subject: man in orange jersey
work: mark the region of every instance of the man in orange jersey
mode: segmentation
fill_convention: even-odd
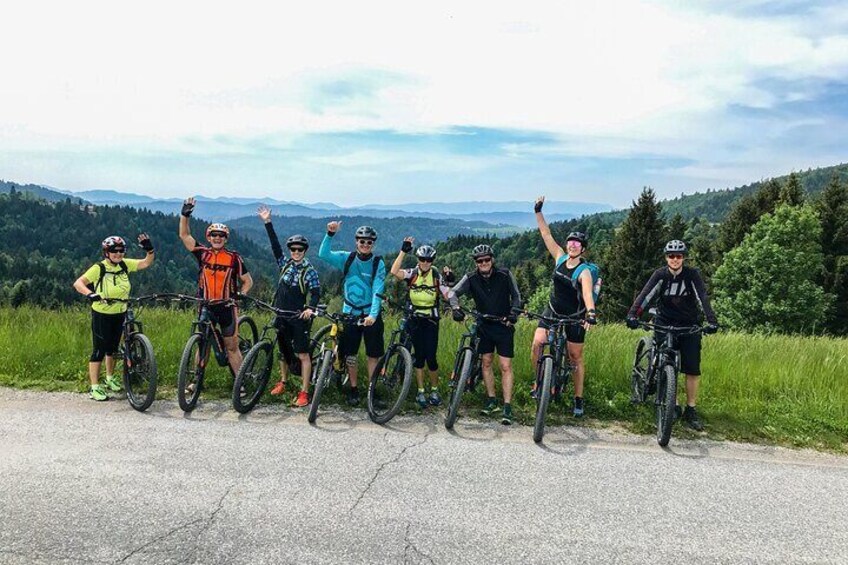
[[[187,250],[191,252],[199,263],[198,284],[198,296],[211,301],[233,299],[238,293],[246,294],[253,285],[253,281],[239,253],[225,249],[230,230],[224,223],[211,223],[206,230],[206,236],[209,246],[200,246],[189,230],[189,220],[197,201],[193,198],[189,198],[184,201],[181,212],[179,228],[179,236]],[[221,332],[231,368],[236,374],[242,362],[242,355],[238,347],[237,309],[236,305],[216,304],[209,307],[214,323],[218,324]]]

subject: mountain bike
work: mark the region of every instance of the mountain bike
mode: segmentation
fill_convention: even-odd
[[[475,310],[469,310],[460,307],[460,311],[472,317],[470,324],[466,321],[466,332],[462,335],[456,352],[453,370],[451,374],[449,383],[451,391],[445,422],[445,427],[451,430],[456,420],[462,396],[465,391],[473,391],[478,383],[482,378],[482,364],[481,355],[477,352],[479,344],[478,329],[480,323],[485,320],[503,323],[505,318],[480,313]]]
[[[232,395],[233,408],[240,413],[246,413],[253,409],[265,391],[274,365],[274,357],[279,331],[272,319],[263,329],[261,336],[245,355],[241,366],[235,377]],[[313,333],[310,338],[308,350],[312,359],[312,369],[313,381],[319,359],[320,344],[330,332],[330,326],[324,326]],[[300,316],[301,311],[291,311],[279,309],[263,301],[249,297],[250,302],[285,319],[293,319]],[[301,360],[295,355],[292,359],[286,359],[288,368],[296,377],[301,375]]]
[[[572,368],[567,351],[567,342],[566,329],[570,326],[583,324],[583,313],[579,312],[565,317],[548,317],[538,314],[524,311],[523,313],[532,319],[542,320],[548,324],[547,340],[544,344],[535,369],[535,390],[537,403],[533,436],[534,442],[538,443],[542,441],[544,435],[546,414],[552,398],[559,398],[566,386],[571,376]]]
[[[655,336],[643,336],[637,344],[631,377],[632,393],[631,400],[635,403],[645,403],[651,395],[657,394],[654,402],[656,409],[657,441],[660,446],[665,447],[669,442],[674,421],[677,417],[677,398],[678,376],[680,364],[680,352],[676,345],[679,336],[703,333],[705,328],[697,325],[680,327],[659,325],[653,322],[640,321],[638,325],[646,330],[660,332],[663,336],[659,342]]]
[[[340,355],[338,350],[341,338],[346,323],[355,323],[360,326],[365,318],[365,314],[355,315],[340,313],[327,313],[324,309],[319,309],[316,315],[329,320],[328,331],[321,342],[317,355],[318,361],[313,372],[313,393],[308,414],[308,423],[314,423],[317,417],[318,409],[324,391],[331,380],[335,381],[340,390],[347,380],[348,376],[344,358]]]
[[[230,366],[222,335],[219,329],[213,321],[213,316],[210,310],[211,306],[222,305],[227,307],[236,305],[233,299],[221,300],[209,300],[183,295],[174,295],[174,301],[197,302],[200,306],[198,317],[192,324],[191,334],[185,345],[180,362],[177,383],[177,391],[178,403],[183,411],[190,412],[195,408],[203,387],[206,367],[210,352],[214,352],[215,359],[220,366],[227,367],[235,379],[235,374]],[[248,316],[242,314],[237,321],[239,340],[238,346],[243,356],[250,349],[258,338],[256,323]]]
[[[123,303],[128,304],[122,328],[122,340],[118,351],[115,356],[116,360],[123,361],[122,375],[124,388],[127,394],[127,400],[131,407],[142,412],[149,408],[155,398],[158,379],[157,367],[152,344],[149,339],[143,332],[143,325],[136,317],[134,306],[138,305],[140,309],[143,302],[157,299],[158,295],[149,295],[136,298],[124,299],[104,299],[106,303]]]
[[[377,294],[378,298],[385,300],[392,306],[401,310],[401,316],[392,334],[385,352],[378,362],[369,382],[367,405],[368,414],[372,421],[378,424],[385,424],[398,413],[411,388],[413,367],[411,323],[439,323],[430,317],[417,315],[411,305],[399,305],[383,295]]]

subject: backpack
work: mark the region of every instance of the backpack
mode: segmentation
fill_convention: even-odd
[[[575,269],[572,275],[572,284],[575,289],[578,289],[579,285],[579,277],[585,270],[589,270],[592,280],[592,293],[594,302],[597,304],[600,294],[602,283],[599,267],[595,264],[584,260]]]
[[[356,257],[357,253],[355,251],[350,253],[344,264],[342,277],[340,283],[340,287],[339,294],[344,298],[344,282]],[[376,276],[379,264],[382,260],[382,257],[374,255],[372,263],[372,277],[371,281],[372,287]]]
[[[103,287],[103,281],[106,274],[107,274],[106,267],[102,261],[97,263],[99,270],[99,277],[97,281],[89,284],[88,287],[92,292],[99,292]],[[120,270],[116,273],[111,273],[116,277],[120,275],[124,275],[128,276],[128,267],[124,260],[121,260],[118,264]]]

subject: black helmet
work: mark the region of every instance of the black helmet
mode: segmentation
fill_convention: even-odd
[[[296,234],[289,237],[286,241],[286,246],[290,249],[294,246],[302,246],[306,251],[309,247],[309,243],[308,239],[304,236],[300,234]]]
[[[420,259],[434,259],[436,255],[436,249],[429,245],[421,245],[416,251],[416,257]]]
[[[578,241],[581,243],[583,250],[587,249],[588,245],[587,237],[585,233],[576,231],[573,231],[568,234],[566,241]]]
[[[489,256],[493,257],[494,253],[492,247],[487,244],[481,244],[474,247],[472,251],[472,258],[476,260],[481,257]]]
[[[370,226],[364,225],[366,226],[360,226],[356,231],[354,236],[358,239],[369,239],[373,241],[377,239],[377,233],[375,229]]]
[[[687,253],[687,249],[686,245],[683,241],[679,240],[671,240],[665,245],[664,252],[666,254],[681,254],[685,255]]]

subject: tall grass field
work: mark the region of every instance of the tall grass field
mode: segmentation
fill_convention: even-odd
[[[708,437],[808,447],[848,453],[848,339],[722,333],[704,337],[699,407]],[[0,309],[0,385],[41,390],[85,392],[88,386],[87,364],[91,349],[90,313],[83,307],[51,311],[29,307]],[[614,423],[636,432],[653,433],[653,407],[630,404],[630,372],[636,340],[645,332],[628,330],[624,325],[611,324],[594,327],[586,337],[586,416],[582,422],[589,425]],[[149,307],[136,312],[154,346],[159,375],[159,399],[174,399],[177,367],[194,318],[194,311]],[[532,375],[529,351],[535,324],[522,319],[516,331],[515,386],[514,404],[518,422],[530,423],[535,412],[535,403],[529,396]],[[455,350],[465,325],[442,319],[440,333],[439,364],[443,384],[452,368]],[[211,361],[204,391],[204,398],[229,398],[233,381],[228,371]],[[549,412],[549,424],[574,424],[569,404],[553,404]],[[463,413],[474,415],[482,404],[482,398],[465,395]],[[264,403],[288,402],[292,397],[273,398],[265,394]],[[673,433],[679,437],[694,436],[678,424]],[[260,327],[269,320],[268,315],[253,313]],[[326,397],[328,402],[340,402],[341,396],[337,392]],[[396,323],[393,318],[386,319],[387,336]],[[409,401],[406,411],[414,414],[419,408]],[[289,377],[292,390],[297,377]]]

